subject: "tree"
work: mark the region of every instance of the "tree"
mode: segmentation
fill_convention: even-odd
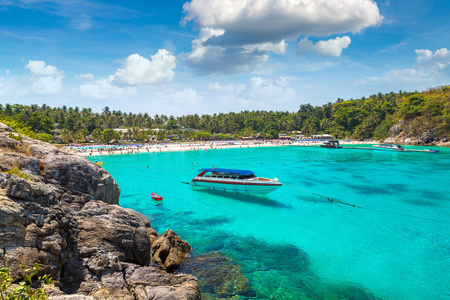
[[[102,140],[102,132],[99,128],[95,128],[97,129],[94,129],[92,133],[92,138],[93,136],[94,141],[98,141]]]
[[[121,137],[119,133],[116,131],[112,129],[106,129],[102,131],[102,141],[105,143],[110,143],[113,141],[121,140],[120,139]]]

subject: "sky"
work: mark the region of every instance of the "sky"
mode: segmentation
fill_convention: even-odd
[[[125,112],[174,115],[227,113],[249,110],[297,111],[301,104],[321,105],[341,99],[357,99],[375,94],[403,91],[422,91],[433,87],[450,84],[450,0],[193,0],[189,1],[57,0],[0,0],[0,103],[78,107],[101,112],[104,107]]]

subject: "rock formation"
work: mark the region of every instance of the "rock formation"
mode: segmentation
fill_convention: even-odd
[[[438,134],[435,129],[427,130],[423,132],[419,137],[413,134],[413,131],[410,126],[404,120],[400,120],[389,129],[390,137],[385,140],[384,139],[384,143],[393,143],[405,145],[427,145],[446,146],[450,146],[450,142],[449,138],[445,137],[440,138]]]
[[[159,242],[156,231],[152,229],[149,221],[142,214],[117,206],[120,190],[114,179],[102,168],[82,157],[68,154],[46,143],[41,142],[22,136],[22,143],[9,136],[10,128],[0,122],[0,267],[6,266],[10,268],[12,277],[17,280],[21,278],[20,264],[30,267],[37,261],[44,265],[44,270],[60,282],[51,291],[52,299],[200,299],[200,289],[194,276],[183,274],[174,275],[166,272],[176,269],[190,250],[190,246],[170,230],[161,237]],[[151,241],[157,243],[155,261],[161,265],[151,264]]]

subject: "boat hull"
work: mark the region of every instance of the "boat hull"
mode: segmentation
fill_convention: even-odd
[[[227,181],[218,179],[213,181],[213,180],[192,179],[192,186],[196,188],[206,189],[210,189],[229,192],[251,194],[267,194],[279,188],[282,184],[278,182],[273,181],[269,182],[258,182],[256,181],[252,182],[244,180]]]
[[[393,148],[378,147],[374,146],[373,146],[375,150],[388,151],[392,151],[390,152],[394,151],[401,152],[401,150]]]

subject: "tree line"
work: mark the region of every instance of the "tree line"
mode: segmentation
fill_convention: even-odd
[[[242,137],[258,136],[262,138],[277,138],[280,133],[290,133],[300,131],[306,136],[314,134],[331,134],[338,138],[371,139],[383,139],[389,136],[389,129],[401,119],[407,133],[416,136],[426,130],[435,129],[440,136],[450,136],[450,86],[443,86],[420,92],[379,93],[366,98],[344,100],[339,97],[334,103],[330,102],[319,106],[308,104],[301,104],[297,112],[267,111],[247,111],[200,115],[194,114],[177,117],[156,114],[152,117],[147,113],[127,113],[105,107],[100,114],[89,108],[68,107],[64,106],[53,108],[46,105],[38,105],[0,104],[0,120],[19,132],[32,137],[47,141],[53,140],[52,130],[57,129],[61,130],[61,136],[65,142],[81,142],[89,140],[135,140],[144,141],[153,136],[160,140],[168,139],[238,139]],[[123,128],[121,135],[112,129]]]

